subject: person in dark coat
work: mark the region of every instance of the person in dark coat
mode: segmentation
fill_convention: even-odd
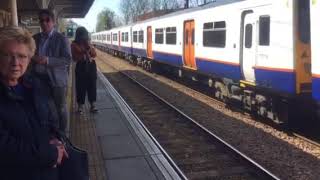
[[[37,83],[30,78],[25,82],[24,75],[35,50],[35,43],[29,32],[17,27],[8,27],[4,28],[0,28],[0,180],[58,180],[58,172],[57,168],[62,162],[62,160],[68,156],[62,143],[52,133],[49,120],[50,114],[40,113],[37,104],[47,104],[48,97],[39,98],[39,95],[35,93]]]
[[[79,27],[76,31],[75,40],[72,42],[71,47],[72,56],[74,61],[77,62],[75,70],[76,82],[75,80],[76,88],[76,94],[79,114],[83,112],[83,107],[85,102],[86,94],[88,94],[88,98],[90,103],[90,112],[98,112],[95,105],[96,99],[96,83],[97,75],[96,64],[94,58],[96,57],[96,53],[94,48],[90,43],[88,31],[83,27]]]

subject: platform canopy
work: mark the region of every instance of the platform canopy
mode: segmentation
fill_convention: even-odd
[[[86,14],[90,8],[93,3],[94,0],[0,0],[0,9],[6,10],[10,12],[11,8],[11,5],[12,1],[16,1],[18,15],[20,18],[26,15],[26,16],[33,15],[37,14],[38,10],[47,8],[52,9],[55,13],[57,17],[62,18],[83,18]]]
[[[33,12],[37,11],[37,10],[45,8],[49,8],[55,11],[57,16],[59,17],[68,18],[83,18],[86,14],[90,8],[94,0],[17,0],[18,12],[24,13]]]

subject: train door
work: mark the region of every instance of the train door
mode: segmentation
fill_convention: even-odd
[[[295,32],[295,37],[294,41],[295,45],[295,62],[296,84],[296,94],[302,94],[307,95],[311,94],[311,83],[312,79],[311,70],[311,58],[310,25],[310,0],[304,0],[302,1],[296,1],[296,7],[298,7],[294,9],[294,21],[297,26]],[[317,3],[316,1],[312,1],[312,3]],[[313,39],[317,36],[312,36]],[[318,23],[318,16],[317,21]],[[316,33],[319,34],[319,32]]]
[[[256,52],[257,48],[256,39],[256,30],[257,28],[255,15],[253,13],[245,15],[244,22],[243,38],[242,53],[243,51],[242,57],[242,61],[241,66],[244,80],[250,82],[255,82],[255,76],[254,67],[256,64]]]
[[[153,58],[152,45],[152,28],[150,25],[147,29],[147,57],[151,59]]]
[[[196,69],[195,55],[194,51],[195,31],[194,24],[194,20],[190,20],[192,21],[185,21],[184,24],[184,58],[183,56],[184,62],[184,67],[190,68],[192,69]]]

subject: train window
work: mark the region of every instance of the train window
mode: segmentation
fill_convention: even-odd
[[[209,23],[204,23],[203,29],[213,29],[213,22]]]
[[[264,46],[269,46],[270,44],[270,16],[260,16],[259,19],[259,45]]]
[[[121,34],[121,41],[124,42],[125,40],[125,33],[123,31]]]
[[[164,35],[163,30],[162,28],[158,29],[155,29],[155,43],[158,44],[163,44],[164,39]]]
[[[221,48],[225,47],[226,39],[226,25],[225,21],[218,21],[218,22],[211,23],[213,22],[207,23],[206,22],[203,26],[203,46],[208,47],[221,47]]]
[[[114,34],[113,35],[113,41],[117,41],[117,33],[116,33]]]
[[[142,43],[143,43],[144,39],[144,37],[143,30],[140,30],[139,33],[139,42]]]
[[[104,41],[106,40],[106,35],[105,34],[102,36]]]
[[[133,31],[133,42],[137,42],[138,38],[137,37],[138,34],[137,31]]]
[[[128,32],[125,33],[125,37],[124,41],[127,42],[128,42]]]
[[[186,30],[185,35],[185,44],[188,44],[189,30]]]
[[[252,24],[247,24],[245,28],[245,48],[251,48],[252,44]]]
[[[167,27],[166,30],[166,44],[176,44],[176,27]]]
[[[110,35],[111,34],[107,34],[107,41],[110,41],[111,40]]]
[[[306,43],[310,43],[310,6],[309,7],[310,1],[308,0],[304,0],[302,1],[298,1],[298,6],[297,4],[298,10],[298,21],[299,37],[302,42]]]
[[[195,31],[196,30],[192,29],[192,45],[194,45],[195,35]]]

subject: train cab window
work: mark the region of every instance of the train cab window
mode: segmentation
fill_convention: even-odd
[[[247,24],[245,28],[245,48],[251,48],[252,46],[252,24]]]
[[[142,43],[143,43],[144,39],[144,37],[143,30],[140,30],[139,33],[139,42]]]
[[[133,31],[133,42],[138,42],[138,32],[137,31]]]
[[[117,33],[116,33],[114,34],[113,35],[113,41],[117,41],[117,36],[118,38]]]
[[[262,46],[269,46],[270,44],[270,16],[260,16],[259,19],[259,45]]]
[[[124,41],[127,42],[128,42],[128,32],[125,32],[125,36]]]
[[[166,30],[166,44],[176,44],[176,27],[167,27]]]
[[[217,21],[219,22],[214,22],[204,23],[203,28],[203,46],[206,47],[217,47],[224,48],[226,43],[226,25],[225,21]]]
[[[155,29],[155,43],[158,44],[163,44],[164,38],[164,33],[162,28],[158,29]]]

